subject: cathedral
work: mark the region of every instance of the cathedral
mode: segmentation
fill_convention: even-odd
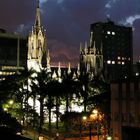
[[[60,62],[57,64],[59,65],[54,68],[55,67],[51,67],[50,60],[49,50],[47,50],[47,41],[46,30],[42,27],[41,22],[41,20],[40,15],[41,17],[40,11],[39,0],[38,1],[38,2],[36,10],[35,22],[31,32],[29,35],[28,40],[28,56],[27,65],[28,69],[32,69],[31,68],[37,71],[39,71],[44,68],[49,72],[51,72],[53,78],[61,78],[61,76],[65,73],[69,74],[72,73],[74,78],[75,77],[79,75],[80,75],[81,71],[87,72],[94,76],[100,74],[103,68],[103,62],[102,49],[102,45],[100,49],[101,50],[97,50],[95,46],[96,41],[95,43],[94,41],[94,46],[92,46],[92,33],[91,31],[90,44],[88,48],[87,43],[85,43],[85,47],[84,48],[81,44],[80,47],[80,64],[77,65],[77,68],[71,68],[71,66],[69,62],[67,68],[62,68]]]
[[[92,43],[92,38],[93,32],[91,32],[90,37],[90,42],[89,47],[86,42],[84,47],[81,43],[80,48],[80,70],[90,74],[92,77],[93,78],[95,76],[100,76],[100,77],[102,76],[103,64],[103,60],[102,45],[99,50],[98,48],[97,50],[96,46],[96,42]],[[94,44],[93,46],[91,45]]]
[[[30,34],[29,33],[28,42],[28,52],[27,65],[28,69],[31,69],[32,68],[36,70],[36,71],[40,71],[40,69],[44,66],[42,65],[46,62],[43,62],[43,58],[46,58],[46,46],[47,40],[45,30],[41,25],[40,13],[39,0],[38,3],[36,10],[36,14],[34,26],[33,25],[32,30]]]
[[[46,31],[41,24],[40,11],[40,9],[39,0],[38,1],[38,2],[36,10],[35,22],[31,32],[29,35],[28,40],[28,51],[27,68],[29,69],[33,69],[37,71],[38,72],[42,69],[46,69],[47,71],[52,73],[52,78],[56,78],[57,79],[61,78],[61,76],[65,73],[69,74],[72,73],[74,77],[79,74],[79,64],[77,69],[71,67],[70,63],[68,63],[68,67],[66,68],[61,67],[61,65],[59,61],[58,66],[54,67],[51,67],[50,58],[49,50],[47,50],[47,40]]]

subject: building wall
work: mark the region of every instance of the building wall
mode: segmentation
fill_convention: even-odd
[[[16,71],[18,66],[19,69],[27,67],[27,38],[25,37],[13,34],[10,34],[5,32],[3,33],[4,32],[0,33],[0,75],[4,75],[9,74],[12,72]]]
[[[132,137],[134,136],[134,133],[130,133],[137,128],[140,132],[140,82],[136,80],[127,82],[112,83],[111,86],[111,113],[112,117],[111,122],[111,126],[113,138],[117,138],[120,140],[127,136]],[[125,129],[128,128],[132,130],[132,131],[129,132],[123,130],[127,130]],[[137,135],[139,135],[138,133]]]

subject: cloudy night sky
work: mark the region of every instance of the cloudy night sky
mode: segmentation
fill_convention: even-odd
[[[102,22],[106,22],[108,17],[118,25],[133,26],[133,48],[134,64],[140,57],[140,0],[40,0],[41,14],[41,18],[42,26],[46,29],[46,33],[48,38],[48,49],[50,50],[51,60],[51,64],[57,63],[59,61],[63,64],[68,65],[69,61],[74,67],[79,61],[79,51],[80,45],[79,47],[80,42],[84,44],[86,40],[89,45],[90,24],[101,21]],[[21,34],[28,35],[31,30],[33,24],[34,24],[36,5],[37,4],[36,0],[0,0],[0,28],[3,28],[7,30],[7,32],[15,32]]]

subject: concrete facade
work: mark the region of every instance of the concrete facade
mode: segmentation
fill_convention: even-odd
[[[140,83],[138,79],[136,80],[125,82],[120,82],[112,83],[111,86],[111,117],[112,115],[111,122],[111,127],[112,135],[114,140],[123,140],[128,138],[128,140],[134,138],[132,139],[136,139],[136,140],[140,138],[139,133],[134,133],[137,132],[135,131],[140,132]]]

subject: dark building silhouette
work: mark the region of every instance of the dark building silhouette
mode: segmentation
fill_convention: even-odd
[[[6,33],[6,31],[1,29],[0,32],[0,73],[1,77],[6,75],[13,74],[16,70],[25,68],[26,66],[27,68],[27,38],[25,37],[13,34]]]
[[[133,53],[132,48],[132,28],[130,27],[126,27],[118,25],[115,25],[114,22],[110,21],[104,23],[102,22],[95,23],[90,25],[91,39],[90,43],[91,43],[90,47],[92,48],[95,46],[97,50],[102,50],[103,56],[103,66],[106,73],[106,78],[110,80],[116,80],[130,77],[131,73],[131,69],[133,61],[132,56]]]
[[[111,134],[114,140],[127,140],[139,140],[140,138],[140,134],[139,136],[140,130],[140,77],[138,76],[136,77],[134,77],[133,80],[127,81],[129,80],[124,81],[116,82],[111,83],[111,124]]]

